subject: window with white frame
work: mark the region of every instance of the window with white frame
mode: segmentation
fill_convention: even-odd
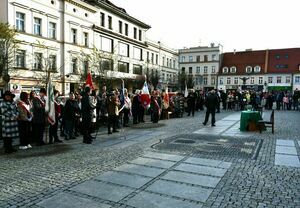
[[[181,59],[182,62],[185,62],[185,56],[182,56]]]
[[[255,77],[251,77],[250,80],[250,84],[254,84],[255,79],[253,78]]]
[[[208,66],[204,66],[204,72],[205,74],[208,73]]]
[[[108,28],[112,30],[113,29],[112,22],[112,17],[110,16],[108,16]]]
[[[72,73],[76,74],[78,71],[78,59],[76,58],[72,58],[71,61],[71,69],[70,73]]]
[[[234,77],[234,84],[236,84],[237,86],[238,82],[238,77]]]
[[[24,32],[25,30],[25,15],[24,13],[16,12],[16,28],[19,32],[20,31]]]
[[[84,46],[88,47],[89,45],[89,34],[86,32],[83,33],[84,42]]]
[[[105,27],[105,14],[101,12],[100,13],[100,18],[101,26],[104,27]]]
[[[286,78],[286,83],[291,83],[291,78],[292,77],[288,76]]]
[[[156,59],[155,62],[157,66],[158,64],[158,59],[159,61],[158,54],[156,54]]]
[[[207,85],[207,79],[208,81],[207,77],[203,77],[203,84],[206,85]]]
[[[129,24],[125,23],[125,35],[128,36],[128,25]]]
[[[189,74],[190,74],[194,73],[191,71],[193,71],[193,67],[189,67]]]
[[[300,84],[300,76],[295,76],[295,84]]]
[[[273,83],[273,77],[268,77],[268,83]]]
[[[236,73],[236,68],[237,67],[234,66],[230,67],[230,73]]]
[[[125,73],[129,73],[129,63],[120,61],[118,63],[118,71],[121,72]]]
[[[56,39],[56,23],[50,22],[49,23],[49,38],[54,39]]]
[[[216,59],[216,54],[212,54],[212,61],[215,61]]]
[[[193,62],[193,56],[189,56],[189,62]]]
[[[227,77],[227,85],[230,85],[231,83],[231,77]]]
[[[219,83],[221,85],[223,85],[224,84],[223,79],[224,78],[220,78]]]
[[[200,55],[199,55],[197,56],[196,57],[196,62],[200,62]]]
[[[247,66],[246,69],[246,73],[251,73],[252,71],[252,67],[251,66]]]
[[[120,55],[124,56],[129,57],[129,45],[121,42],[119,42],[119,55]]]
[[[53,71],[56,71],[57,69],[57,63],[56,59],[57,59],[56,55],[50,55],[49,58],[49,69]]]
[[[133,58],[137,60],[142,60],[142,50],[143,49],[134,47],[133,50]]]
[[[196,67],[196,73],[199,74],[200,72],[200,67],[198,67],[200,66]]]
[[[16,67],[17,67],[25,68],[25,62],[26,64],[25,60],[27,59],[25,59],[26,51],[24,50],[17,50],[16,55]]]
[[[101,37],[101,50],[103,50],[103,51],[112,53],[113,51],[113,40],[105,37]]]
[[[72,28],[71,31],[71,42],[74,44],[78,43],[77,42],[77,29]]]
[[[216,67],[214,66],[212,66],[212,71],[211,72],[212,74],[216,73],[216,69],[215,71]]]
[[[263,77],[259,77],[259,83],[260,85],[263,84]]]
[[[211,79],[211,84],[214,85],[215,85],[215,78],[213,76]]]
[[[277,76],[277,83],[282,83],[282,77],[281,76]]]
[[[44,54],[35,52],[34,54],[34,58],[33,69],[36,70],[42,70],[42,63],[43,55]]]
[[[222,71],[223,69],[223,73],[228,73],[228,67],[223,67]]]
[[[254,68],[254,72],[257,73],[259,73],[261,71],[261,67],[259,66],[255,66]]]
[[[42,21],[40,18],[36,18],[35,16],[34,21],[34,34],[37,35],[41,36],[42,35],[41,31],[41,27]]]

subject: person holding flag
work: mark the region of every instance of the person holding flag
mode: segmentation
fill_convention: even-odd
[[[61,107],[59,103],[58,103],[56,99],[57,99],[59,95],[59,91],[58,90],[54,90],[54,97],[53,101],[55,109],[55,114],[54,118],[55,120],[54,124],[51,124],[49,121],[50,126],[49,127],[49,144],[52,144],[54,142],[58,143],[62,143],[62,139],[61,141],[58,137],[57,131],[58,129],[58,121],[61,115]],[[48,114],[48,118],[49,120],[49,116],[53,116],[53,112],[52,112]],[[51,120],[53,120],[52,118]]]
[[[169,100],[168,89],[167,85],[165,91],[162,95],[163,98],[162,103],[162,113],[163,119],[169,118],[168,117]]]

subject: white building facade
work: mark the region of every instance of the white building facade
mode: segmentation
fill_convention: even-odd
[[[217,85],[217,75],[219,70],[220,60],[220,46],[215,46],[212,43],[210,47],[197,47],[185,49],[179,49],[179,69],[181,73],[185,73],[188,77],[192,77],[193,81],[194,89],[201,90],[206,90],[215,89]]]
[[[122,83],[121,79],[125,80],[125,86],[131,90],[142,87],[147,63],[146,58],[148,54],[155,53],[154,57],[158,60],[152,65],[156,65],[160,73],[163,74],[162,59],[164,53],[177,63],[176,51],[169,51],[146,42],[146,33],[150,26],[131,16],[123,9],[116,6],[109,1],[99,0],[46,0],[42,1],[34,0],[9,0],[0,2],[1,13],[0,18],[1,22],[6,22],[18,29],[17,38],[20,42],[16,54],[16,60],[12,71],[10,69],[11,84],[20,83],[25,91],[42,87],[46,71],[51,71],[51,78],[56,88],[64,93],[68,93],[82,87],[85,80],[86,73],[90,71],[93,75],[97,88],[101,86],[102,82],[110,82],[112,87],[119,87]],[[176,66],[170,65],[166,67],[174,77]]]

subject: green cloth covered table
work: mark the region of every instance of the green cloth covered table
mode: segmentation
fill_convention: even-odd
[[[247,127],[251,121],[257,125],[259,120],[262,120],[262,118],[259,111],[243,111],[241,112],[240,127],[240,131],[248,131],[248,128]]]

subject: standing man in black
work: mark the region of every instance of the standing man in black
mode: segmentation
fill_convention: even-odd
[[[206,111],[205,120],[203,123],[203,125],[206,125],[208,121],[209,117],[209,115],[210,113],[212,117],[211,120],[211,125],[214,126],[215,126],[215,114],[217,106],[219,102],[219,100],[214,90],[212,90],[207,97],[206,100],[205,104],[207,109]]]
[[[86,87],[84,90],[84,92],[81,103],[82,118],[83,130],[83,143],[90,144],[92,143],[91,129],[91,125],[93,116],[93,112],[96,106],[96,104],[97,103],[93,102],[93,98],[90,96],[91,92],[91,91],[90,87]]]
[[[187,99],[188,115],[186,116],[190,116],[190,114],[191,112],[193,117],[194,116],[195,108],[196,97],[195,94],[193,90],[191,90],[188,95],[187,98]]]

